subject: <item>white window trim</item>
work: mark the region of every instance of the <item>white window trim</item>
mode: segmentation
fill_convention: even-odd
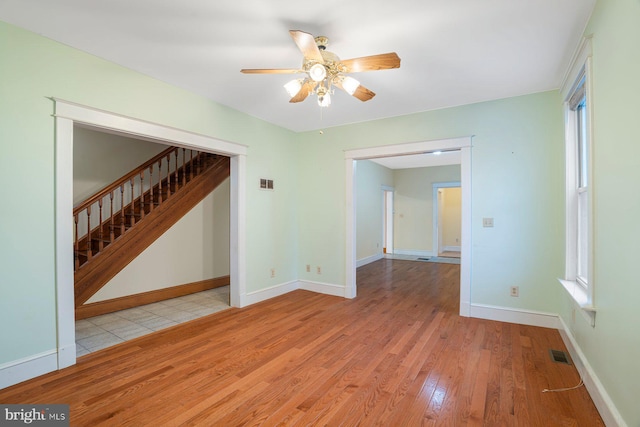
[[[565,125],[565,151],[566,177],[565,198],[566,204],[565,269],[564,278],[558,280],[577,305],[584,316],[591,325],[595,326],[594,284],[593,233],[593,166],[592,161],[593,129],[592,74],[592,55],[591,36],[583,39],[573,59],[570,67],[564,79],[561,92],[564,101]],[[585,288],[583,283],[577,279],[577,237],[578,223],[577,214],[578,210],[576,193],[577,183],[577,151],[575,145],[575,116],[569,107],[569,99],[575,90],[575,86],[583,75],[586,77],[585,84],[589,142],[588,147],[588,175],[589,183],[587,187],[588,197],[588,226],[589,230],[588,243],[588,284]]]

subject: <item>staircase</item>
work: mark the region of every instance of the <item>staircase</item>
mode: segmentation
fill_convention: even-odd
[[[76,308],[82,305],[120,271],[228,177],[230,172],[230,163],[228,157],[175,147],[170,147],[111,184],[74,208],[74,238],[75,304]]]

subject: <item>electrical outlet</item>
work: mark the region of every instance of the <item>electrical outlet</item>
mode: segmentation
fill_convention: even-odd
[[[510,296],[515,297],[519,297],[519,287],[517,286],[511,286],[510,289]]]
[[[321,266],[317,266],[317,274],[321,274]]]
[[[275,278],[276,273],[275,268],[271,268],[270,272],[270,276],[271,278]]]
[[[306,272],[310,272],[311,271],[310,264],[307,264],[306,267]]]

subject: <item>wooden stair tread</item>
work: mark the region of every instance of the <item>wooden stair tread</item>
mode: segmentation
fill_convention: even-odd
[[[102,230],[103,238],[99,237],[100,230],[97,226],[90,234],[91,248],[87,248],[86,237],[78,242],[83,246],[76,251],[75,271],[76,285],[76,306],[81,305],[140,253],[227,178],[230,172],[230,163],[229,158],[221,156],[212,157],[206,156],[202,163],[194,165],[193,175],[189,170],[178,174],[178,180],[173,174],[165,178],[124,206],[124,215],[121,209],[113,211],[113,217],[103,220]],[[137,249],[120,250],[131,243]],[[162,220],[165,215],[169,221]],[[103,246],[98,250],[101,241]],[[146,218],[151,218],[149,223]]]

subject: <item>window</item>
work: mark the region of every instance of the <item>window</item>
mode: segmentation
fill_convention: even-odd
[[[566,143],[573,146],[576,153],[574,170],[576,174],[575,184],[572,185],[577,208],[574,214],[577,226],[576,251],[576,267],[575,280],[587,293],[589,288],[589,216],[589,193],[588,188],[589,168],[589,143],[588,120],[588,110],[586,100],[585,79],[583,75],[569,103],[570,115],[573,115],[574,137]]]
[[[559,280],[594,325],[593,284],[592,215],[591,211],[592,201],[591,184],[592,180],[591,165],[591,147],[593,143],[591,132],[591,122],[592,102],[589,86],[590,82],[590,62],[591,53],[590,40],[586,39],[581,46],[570,72],[563,86],[563,92],[565,103],[566,185],[566,244],[565,277]]]

